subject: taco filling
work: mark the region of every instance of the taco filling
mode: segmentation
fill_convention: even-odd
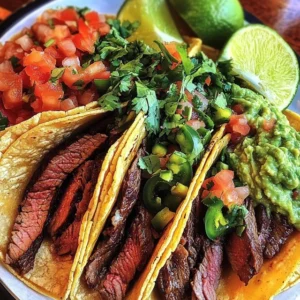
[[[300,175],[299,155],[300,139],[299,133],[290,126],[285,116],[258,94],[233,84],[232,89],[232,106],[234,113],[231,117],[225,129],[231,134],[231,140],[227,148],[224,148],[219,159],[208,173],[207,178],[203,183],[199,195],[194,201],[190,215],[179,244],[161,269],[156,281],[156,290],[162,299],[180,299],[188,297],[199,299],[218,299],[217,291],[224,263],[226,259],[243,284],[248,285],[253,277],[260,272],[264,262],[275,257],[298,226],[297,209],[299,199]]]
[[[49,238],[53,241],[53,250],[58,256],[69,255],[74,256],[77,249],[80,229],[83,217],[87,210],[95,188],[105,154],[111,144],[121,133],[116,135],[114,130],[111,130],[113,125],[111,118],[105,118],[99,125],[95,125],[88,131],[66,141],[46,155],[39,168],[35,171],[19,205],[18,214],[14,223],[6,256],[6,262],[20,273],[25,274],[33,268],[36,255],[44,239]]]

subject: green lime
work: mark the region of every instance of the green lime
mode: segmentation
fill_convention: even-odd
[[[132,22],[139,21],[140,25],[134,33],[129,39],[130,41],[137,40],[142,40],[149,45],[153,47],[157,48],[157,46],[154,42],[154,40],[157,40],[165,42],[172,42],[170,41],[183,42],[182,38],[174,22],[168,7],[166,0],[157,0],[153,1],[145,0],[127,0],[123,5],[120,10],[118,14],[118,18],[122,21],[128,20]]]
[[[220,49],[225,44],[232,34],[244,25],[244,17],[243,10],[238,0],[170,0],[170,2],[178,13],[198,36],[203,40],[204,44],[212,46]]]
[[[299,81],[299,65],[295,54],[288,44],[273,30],[263,25],[249,25],[238,31],[232,36],[222,52],[220,60],[225,60],[232,59],[233,70],[236,75],[249,84],[251,88],[263,95],[277,107],[282,110],[288,106],[292,101],[297,89]]]

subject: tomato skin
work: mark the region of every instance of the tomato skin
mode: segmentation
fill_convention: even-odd
[[[50,82],[45,82],[47,83],[36,85],[35,88],[34,93],[37,98],[41,99],[42,103],[42,109],[43,111],[56,110],[60,110],[61,103],[61,99],[63,98],[64,93],[61,85],[59,84],[54,84]]]
[[[100,36],[104,36],[108,34],[110,32],[110,28],[111,29],[109,24],[105,23],[101,23],[100,27],[98,29],[99,34],[100,32]]]
[[[24,57],[23,62],[24,67],[25,65],[25,71],[28,76],[34,81],[39,82],[45,82],[50,79],[51,71],[55,68],[56,60],[52,56],[47,53],[40,51],[33,50],[31,53]]]
[[[235,104],[232,108],[233,111],[237,114],[243,114],[244,112],[244,107],[240,104]]]
[[[54,30],[53,28],[52,34],[50,38],[52,38],[56,40],[56,41],[60,41],[65,39],[71,36],[71,33],[67,25],[55,25]]]
[[[76,48],[84,52],[86,51],[86,52],[90,53],[94,53],[95,49],[94,44],[94,42],[88,38],[86,39],[79,33],[72,36],[73,43],[75,44]]]
[[[242,114],[243,115],[232,115],[228,124],[227,123],[226,131],[232,133],[237,133],[243,136],[247,136],[250,132],[251,129],[249,125],[248,124],[246,117]]]
[[[22,99],[22,80],[21,78],[18,74],[10,72],[0,72],[0,91],[2,91],[3,92],[2,97],[3,104],[5,109],[10,109],[19,108],[21,107],[23,102]]]
[[[79,18],[79,16],[75,9],[71,8],[67,8],[63,10],[62,10],[57,14],[57,18],[63,21],[77,21]]]
[[[50,39],[51,39],[53,34],[53,30],[47,25],[42,23],[36,22],[32,27],[33,32],[37,38],[39,42],[44,43]]]
[[[264,130],[269,132],[272,131],[272,130],[274,127],[276,123],[276,120],[273,118],[269,120],[264,120],[263,123],[263,128]]]
[[[57,43],[57,45],[60,50],[65,56],[69,57],[75,55],[76,51],[76,48],[72,40],[73,39],[67,38]]]
[[[100,18],[98,13],[94,11],[89,11],[91,12],[87,12],[84,16],[85,20],[87,21],[90,26],[97,30],[97,28],[98,30],[101,24],[100,19]]]

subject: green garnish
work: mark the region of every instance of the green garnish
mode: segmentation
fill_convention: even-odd
[[[15,68],[16,68],[20,66],[19,61],[20,63],[20,59],[15,56],[13,56],[9,59],[14,69]]]
[[[77,80],[77,81],[73,83],[73,86],[77,87],[78,90],[82,89],[84,87],[85,83],[83,80]]]
[[[7,117],[3,116],[1,112],[0,113],[0,131],[4,130],[8,125],[8,121]]]
[[[49,47],[55,43],[55,39],[50,39],[44,43],[44,45],[46,48]]]
[[[61,78],[64,73],[65,69],[66,68],[56,68],[54,69],[53,69],[51,73],[50,82],[54,83],[57,82],[58,79]]]
[[[150,174],[152,174],[154,173],[160,169],[160,161],[158,156],[153,154],[151,155],[145,156],[140,158],[138,163],[139,167],[143,170],[148,170],[146,171]]]

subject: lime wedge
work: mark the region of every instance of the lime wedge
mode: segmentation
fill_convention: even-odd
[[[273,30],[263,25],[249,25],[236,32],[227,43],[224,49],[219,60],[223,60],[232,59],[233,71],[237,76],[248,83],[250,87],[264,96],[278,108],[282,110],[289,106],[292,101],[297,89],[299,81],[299,65],[295,54],[288,44]]]
[[[157,48],[157,46],[154,42],[154,40],[158,40],[164,42],[169,42],[173,41],[178,42],[183,42],[182,38],[174,22],[167,4],[166,0],[157,0],[153,1],[145,0],[127,0],[123,5],[120,10],[117,16],[122,22],[127,20],[132,22],[136,21],[140,21],[140,26],[129,39],[129,41],[138,40],[142,40],[150,46]]]

